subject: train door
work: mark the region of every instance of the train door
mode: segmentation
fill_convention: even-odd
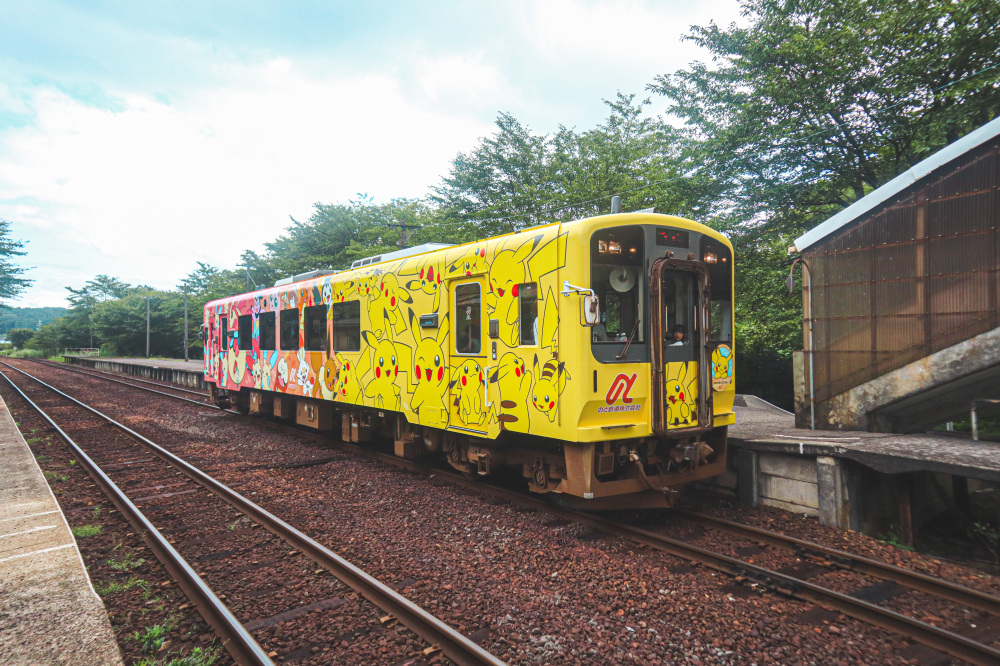
[[[654,377],[654,430],[661,435],[678,435],[680,431],[707,428],[711,423],[711,392],[706,385],[707,331],[708,274],[697,262],[665,259],[654,263],[650,284]]]
[[[452,300],[451,340],[448,346],[449,364],[451,379],[448,385],[449,427],[479,435],[487,435],[488,425],[488,341],[484,331],[485,317],[485,282],[483,278],[474,277],[450,283],[449,295]]]
[[[217,366],[218,388],[225,388],[226,374],[225,366],[228,347],[228,327],[227,316],[221,316],[219,332],[218,345],[219,354]]]

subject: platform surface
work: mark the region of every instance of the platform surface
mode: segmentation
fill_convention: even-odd
[[[816,430],[795,428],[794,415],[753,396],[741,396],[746,404],[735,406],[736,424],[730,427],[729,436],[735,446],[756,450],[815,456],[819,455],[851,459],[884,473],[923,471],[936,472],[1000,482],[1000,443],[932,433],[910,434],[875,433],[863,431]]]
[[[199,374],[204,372],[204,363],[201,359],[185,361],[181,359],[171,359],[112,357],[78,356],[74,358],[96,361],[127,364],[140,365],[163,368],[168,368],[178,370],[185,370]]]
[[[122,659],[102,601],[94,591],[67,523],[36,461],[13,421],[6,406],[0,398],[0,464],[5,472],[0,477],[0,664],[122,664]]]

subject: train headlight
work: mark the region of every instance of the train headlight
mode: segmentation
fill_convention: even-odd
[[[718,262],[718,257],[715,253],[711,252],[707,252],[704,256],[704,261],[709,264],[714,264]]]

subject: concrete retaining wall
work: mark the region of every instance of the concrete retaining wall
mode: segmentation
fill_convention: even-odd
[[[169,382],[207,390],[203,377],[203,373],[180,369],[96,358],[80,357],[66,357],[69,363],[102,371],[128,375],[164,382]]]

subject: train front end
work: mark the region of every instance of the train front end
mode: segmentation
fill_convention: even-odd
[[[547,488],[582,500],[588,508],[671,506],[683,484],[719,475],[726,470],[727,426],[734,423],[733,250],[727,238],[706,226],[674,216],[637,213],[602,216],[565,225],[571,230],[566,265],[561,274],[563,296],[578,303],[559,318],[566,361],[580,379],[572,382],[576,400],[563,400],[578,407],[575,443],[565,443],[566,477]]]

